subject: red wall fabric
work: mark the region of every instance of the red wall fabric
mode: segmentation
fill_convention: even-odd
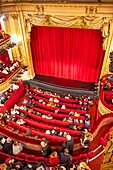
[[[0,56],[0,60],[5,64],[7,65],[5,66],[8,66],[10,62],[10,60],[9,55],[7,49],[6,52],[1,55]]]
[[[103,60],[104,54],[104,52],[102,48],[102,38],[101,31],[99,30],[88,29],[68,28],[52,27],[38,26],[34,26],[32,27],[31,36],[31,46],[34,64],[35,73],[37,74],[62,78],[68,79],[77,80],[85,82],[97,82],[97,78],[99,78],[99,76]]]

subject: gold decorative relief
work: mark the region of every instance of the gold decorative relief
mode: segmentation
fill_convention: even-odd
[[[101,170],[112,170],[113,168],[113,127],[112,129],[108,139],[104,154],[103,161],[101,166]]]
[[[93,29],[101,29],[102,33],[102,35],[104,38],[103,42],[103,46],[104,50],[106,50],[108,42],[109,35],[110,31],[109,32],[110,26],[110,19],[108,19],[104,17],[95,17],[92,15],[74,17],[70,16],[59,16],[47,15],[43,14],[44,10],[43,6],[38,6],[36,7],[40,9],[37,14],[27,14],[25,15],[26,21],[27,32],[30,32],[31,30],[31,26],[34,25],[36,26],[41,25],[45,25],[43,24],[48,23],[48,25],[52,25],[60,27],[72,27],[76,25],[81,27],[85,27],[86,26]],[[97,8],[95,7],[87,7],[86,10],[86,14],[95,14],[97,12]]]
[[[34,76],[34,70],[32,57],[31,48],[30,41],[32,40],[30,38],[31,28],[33,25],[31,22],[29,17],[31,16],[30,15],[24,16],[25,18],[25,24],[26,38],[27,45],[29,58],[28,63],[25,64],[30,66],[29,72],[30,70],[30,75]]]
[[[36,13],[39,15],[43,15],[44,13],[44,6],[42,5],[37,5],[36,8]]]
[[[110,22],[108,21],[106,21],[103,25],[101,29],[102,33],[103,38],[104,36],[103,45],[103,49],[106,50],[107,48],[108,42],[110,31]]]
[[[10,15],[14,20],[18,20],[18,14],[10,14]]]
[[[27,44],[29,56],[29,62],[28,60],[29,63],[28,64],[30,68],[30,75],[34,76],[34,70],[32,56],[30,42],[30,38],[28,41],[27,39]]]
[[[110,113],[113,113],[113,110],[111,110],[105,107],[99,99],[98,109],[99,111],[102,115]]]
[[[95,15],[97,12],[97,7],[89,6],[90,7],[86,7],[85,14],[89,16],[91,15]]]

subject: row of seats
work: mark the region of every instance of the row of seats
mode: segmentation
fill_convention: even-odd
[[[38,90],[31,87],[30,90],[30,91],[43,98],[44,100],[45,98],[49,100],[51,98],[56,98],[60,101],[58,102],[69,103],[74,103],[78,104],[80,100],[82,102],[84,101],[82,99],[78,99],[76,96],[75,99],[65,98],[60,97],[62,96],[55,94],[57,95],[52,94],[54,95],[49,95],[39,91],[36,91]],[[88,103],[88,101],[86,101],[84,102]]]
[[[35,104],[40,108],[42,108],[49,111],[54,111],[58,109],[60,111],[58,112],[64,113],[68,113],[68,115],[71,111],[76,112],[80,114],[84,114],[88,112],[83,110],[69,109],[64,109],[57,107],[48,106],[38,102],[38,100],[37,102],[35,97],[34,100],[32,100],[34,104]]]
[[[27,107],[32,109],[45,115],[50,115],[54,117],[56,119],[58,119],[69,118],[69,117],[74,119],[83,120],[84,121],[85,120],[85,116],[84,115],[86,114],[84,114],[80,116],[74,116],[68,115],[64,113],[64,114],[59,112],[57,113],[50,111],[40,108],[38,108],[28,104],[25,104],[26,107],[27,105]],[[33,101],[34,103],[35,105],[35,101]]]
[[[49,130],[51,130],[56,129],[54,130],[61,132],[59,131],[68,133],[73,136],[81,135],[81,132],[76,130],[70,130],[70,129],[66,127],[64,129],[64,125],[63,127],[59,127],[60,122],[58,120],[58,122],[56,120],[56,122],[54,121],[56,123],[57,122],[57,124],[56,125],[55,127],[53,122],[53,125],[49,125],[49,123],[49,122],[53,120],[50,120],[49,119],[48,124],[40,123],[39,121],[41,120],[36,119],[38,120],[34,119],[35,120],[27,118],[23,118],[22,116],[16,115],[17,118],[22,119],[27,123],[28,126],[29,124],[29,128],[30,126],[32,130],[32,127],[35,127],[35,131],[37,128],[37,131],[39,131],[43,130],[44,134],[45,132],[44,131],[48,129]],[[67,123],[70,124],[67,122],[62,122],[61,120],[61,123]]]
[[[82,106],[79,104],[72,104],[68,103],[70,104],[66,103],[65,103],[66,108],[71,109],[83,109],[87,110],[88,108],[88,106]],[[32,98],[36,99],[37,101],[42,100],[43,100],[43,101],[48,103],[50,101],[48,99],[42,98],[38,96],[34,95],[30,93],[29,95],[33,97]],[[57,103],[61,106],[65,104],[63,102],[62,102]],[[58,106],[58,108],[59,108],[59,107]]]
[[[15,60],[11,63],[14,65],[17,63],[18,63],[18,66],[15,66],[13,70],[8,74],[7,74],[0,72],[0,79],[4,79],[0,82],[2,83],[5,82],[8,78],[12,77],[21,67],[21,63],[19,61]],[[13,66],[12,65],[12,67],[13,67]]]
[[[17,154],[19,155],[15,156],[14,156],[4,153],[1,149],[0,153],[2,156],[6,156],[5,157],[14,159],[22,161],[29,162],[37,163],[37,164],[42,161],[46,161],[44,162],[48,163],[48,158],[43,157],[39,156],[32,155],[30,154],[31,155],[21,152]],[[94,154],[93,151],[89,151],[87,154],[83,153],[85,154],[81,154],[77,156],[73,156],[72,158],[72,162],[70,162],[74,164],[78,164],[78,163],[83,161],[87,161],[91,158],[92,158]],[[55,166],[58,164],[53,165]],[[50,163],[49,165],[51,166]]]
[[[57,141],[61,142],[66,141],[66,138],[57,136],[54,136],[47,134],[44,133],[36,130],[34,129],[32,129],[32,134],[35,138],[36,134],[39,138],[43,139],[44,136],[45,138],[46,136],[47,140],[52,141]],[[25,134],[26,134],[26,133],[29,128],[29,125],[28,127],[24,125],[19,125],[16,123],[10,120],[9,123],[10,123],[12,127],[17,129]]]
[[[27,112],[26,110],[17,109],[19,110],[25,114],[26,114],[35,119],[45,122],[61,126],[70,126],[68,125],[72,123],[67,121],[62,121],[61,119],[63,118],[59,115],[61,114],[50,113],[49,111],[49,113],[45,111],[44,113],[41,109],[35,108],[37,109],[33,109],[33,107],[28,105],[28,108],[32,108],[32,109],[45,115],[50,115],[56,118],[51,119],[47,119],[47,118],[36,115],[31,111]],[[63,119],[64,117],[69,118],[69,117],[73,119],[82,120],[82,123],[80,123],[74,122],[74,124],[79,126],[84,127],[84,122],[83,121],[85,120],[85,116],[81,116],[77,117],[78,116],[72,116],[64,115]],[[59,119],[60,119],[60,120],[56,120]]]

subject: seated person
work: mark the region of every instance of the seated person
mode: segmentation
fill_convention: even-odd
[[[22,119],[17,119],[16,123],[20,125],[27,123]]]
[[[85,114],[86,119],[85,120],[85,126],[90,126],[91,125],[90,122],[90,118],[91,120],[90,114]]]
[[[64,105],[61,106],[62,109],[66,109],[66,106]]]
[[[18,85],[14,84],[12,84],[12,87],[13,91],[18,89],[20,87]]]
[[[63,118],[63,121],[68,122],[74,122],[74,119],[70,117],[66,118]]]
[[[103,86],[103,90],[107,90],[111,91],[112,89],[111,83],[107,80],[106,80]]]
[[[34,170],[34,166],[33,163],[28,162],[24,168],[21,170]]]
[[[6,120],[5,116],[1,113],[0,114],[0,126],[5,126],[6,124]]]
[[[112,75],[108,77],[107,80],[112,81],[113,83],[113,75]]]
[[[87,151],[90,144],[93,139],[93,135],[89,132],[83,132],[83,133],[80,140],[81,142],[82,147],[83,145],[83,149],[87,149]]]
[[[87,164],[85,163],[87,162],[80,162],[78,166],[77,165],[77,170],[91,170]]]
[[[81,126],[77,126],[74,124],[69,124],[69,128],[72,130],[76,130],[83,131],[83,127]]]

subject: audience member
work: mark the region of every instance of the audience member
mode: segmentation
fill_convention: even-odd
[[[11,154],[12,152],[12,140],[8,137],[5,142],[3,146],[4,152],[7,153]]]
[[[77,170],[91,170],[87,164],[85,163],[87,162],[80,162],[78,166],[77,165]]]
[[[30,163],[25,164],[27,165],[21,170],[34,170],[33,164],[29,162]]]
[[[50,155],[48,159],[48,162],[47,162],[50,166],[54,166],[59,164],[60,162],[60,160],[58,156],[56,151],[53,151]]]
[[[13,145],[12,146],[12,154],[15,155],[16,155],[23,150],[23,145],[17,141],[14,141]]]
[[[70,155],[71,154],[72,155],[73,154],[74,144],[74,139],[69,135],[66,136],[67,141],[64,141],[62,145],[64,150],[64,148],[67,148],[68,150]]]
[[[85,148],[87,151],[90,144],[93,139],[93,135],[89,132],[83,132],[82,136],[80,140],[83,147],[83,151]]]
[[[48,141],[44,140],[46,141],[42,141],[41,144],[41,146],[42,156],[47,157],[51,154],[51,149],[49,145]]]
[[[72,159],[71,154],[70,156],[68,148],[65,148],[63,152],[60,153],[60,162],[61,164],[70,163]]]

